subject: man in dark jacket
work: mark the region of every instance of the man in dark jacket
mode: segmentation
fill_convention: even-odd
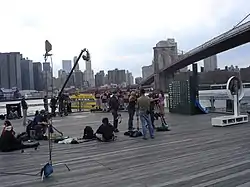
[[[118,127],[118,111],[120,104],[119,105],[119,100],[117,96],[117,92],[114,92],[112,97],[110,99],[109,104],[111,112],[113,116],[113,125],[115,129],[115,132],[119,132]]]
[[[47,113],[48,111],[48,99],[47,95],[43,97],[45,98],[43,100],[44,104],[44,108]]]
[[[24,96],[23,95],[21,102],[22,109],[23,113],[23,125],[25,128],[26,124],[27,112],[28,106]]]
[[[103,141],[109,141],[114,140],[114,130],[115,130],[114,128],[109,122],[108,118],[103,118],[102,123],[102,125],[97,129],[99,130],[97,130],[95,135],[98,140]]]
[[[56,110],[57,100],[55,96],[51,99],[50,103],[51,111],[51,112],[54,117],[56,116]]]

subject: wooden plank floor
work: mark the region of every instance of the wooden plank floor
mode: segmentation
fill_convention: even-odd
[[[147,186],[158,187],[169,186],[173,187],[182,186],[188,187],[213,186],[233,187],[238,186],[250,186],[250,135],[250,124],[245,124],[223,128],[218,128],[212,127],[210,121],[212,116],[219,116],[214,114],[190,116],[167,114],[168,121],[171,125],[172,131],[168,132],[157,132],[155,140],[143,140],[140,138],[127,138],[123,134],[127,127],[127,113],[122,113],[123,117],[123,121],[120,127],[121,131],[118,135],[117,141],[110,143],[102,143],[93,141],[75,145],[66,145],[54,144],[53,155],[54,163],[67,163],[71,170],[69,173],[63,165],[54,166],[55,173],[48,179],[41,183],[40,177],[19,175],[10,175],[0,174],[0,187],[13,186],[38,187],[50,186],[75,187],[91,187],[103,186],[111,187],[143,187]],[[26,150],[24,154],[18,151],[10,153],[0,153],[0,172],[20,172],[32,174],[38,173],[44,163],[48,160],[47,149],[47,142],[42,141],[39,150]],[[67,135],[72,136],[81,136],[85,125],[91,125],[95,130],[103,117],[111,114],[100,114],[83,113],[61,118],[56,118],[53,124]],[[14,121],[13,123],[16,129],[22,130],[21,121]]]

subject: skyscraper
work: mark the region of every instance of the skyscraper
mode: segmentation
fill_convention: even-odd
[[[98,87],[103,86],[105,83],[105,74],[103,70],[101,71],[97,73],[96,72],[95,79],[95,86]]]
[[[21,90],[22,88],[21,74],[21,70],[20,63],[22,56],[20,53],[21,52],[12,52],[8,53],[0,53],[0,79],[1,87],[8,89],[10,89],[14,87],[16,87]]]
[[[142,78],[145,79],[152,75],[153,73],[153,65],[148,65],[150,66],[143,66],[142,69]]]
[[[204,72],[213,71],[215,71],[217,68],[217,55],[214,55],[205,59],[204,60]]]
[[[42,69],[42,64],[39,62],[33,62],[33,71],[34,85],[34,89],[38,91],[42,91],[43,89]]]
[[[115,70],[109,70],[108,73],[108,78],[109,84],[116,84],[120,85],[121,84],[126,83],[126,74],[125,70],[120,70],[116,68]]]
[[[133,79],[134,79],[131,72],[127,71],[126,76],[126,84],[128,85],[132,85],[133,83]]]
[[[75,87],[81,89],[84,87],[84,73],[82,71],[78,70],[77,70],[74,72],[75,76]]]
[[[52,69],[49,62],[44,62],[43,65],[43,71],[47,72],[51,72]]]
[[[80,70],[79,66],[79,62],[76,66],[75,71],[76,71]],[[74,62],[73,66],[74,65],[77,59],[77,57],[76,55],[73,59],[73,64]]]
[[[31,60],[25,59],[23,59],[25,58],[21,59],[21,73],[22,85],[22,89],[25,90],[34,90],[34,85],[33,68],[33,64]]]
[[[85,80],[88,81],[88,82],[91,87],[95,86],[94,73],[91,66],[91,62],[90,60],[85,62],[86,70],[84,72]]]
[[[62,60],[62,69],[67,73],[69,73],[70,72],[72,68],[72,64],[71,60]]]

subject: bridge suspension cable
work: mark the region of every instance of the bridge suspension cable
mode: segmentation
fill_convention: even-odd
[[[239,22],[232,28],[234,29],[238,27],[238,26],[250,16],[250,13],[247,15]]]

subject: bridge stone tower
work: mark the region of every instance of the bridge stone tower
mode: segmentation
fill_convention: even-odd
[[[167,91],[168,85],[171,82],[173,78],[173,74],[168,74],[160,73],[161,70],[167,67],[176,61],[178,56],[177,48],[177,44],[174,39],[169,39],[165,41],[161,41],[156,44],[156,47],[153,48],[154,52],[153,68],[154,70],[154,88],[159,90]]]

